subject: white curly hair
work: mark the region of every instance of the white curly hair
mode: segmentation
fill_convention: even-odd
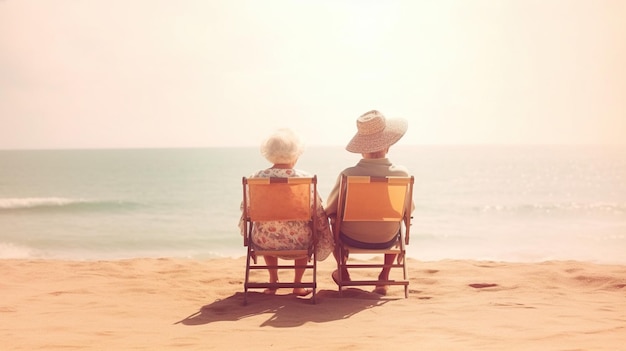
[[[286,164],[295,163],[303,152],[304,150],[304,144],[298,135],[290,129],[286,128],[281,128],[272,133],[261,145],[260,150],[262,155],[270,162],[274,164]]]

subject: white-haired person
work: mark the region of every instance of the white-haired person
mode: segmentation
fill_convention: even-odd
[[[352,176],[410,176],[409,171],[406,167],[392,163],[387,157],[390,147],[402,138],[408,127],[407,121],[399,118],[393,119],[387,119],[383,114],[376,110],[372,110],[360,116],[357,120],[357,132],[346,147],[347,151],[361,154],[362,158],[355,166],[349,167],[342,171],[328,197],[326,211],[332,222],[336,216],[341,175]],[[390,247],[396,242],[400,228],[397,222],[376,223],[366,222],[343,222],[339,236],[339,240],[351,246],[366,249],[385,249]],[[379,280],[389,280],[390,267],[384,267],[379,276]],[[393,254],[385,254],[385,265],[391,265],[397,256]],[[377,286],[373,291],[385,296],[388,286]],[[335,251],[335,260],[346,260],[346,257],[340,257]],[[338,272],[334,270],[332,278],[338,281]],[[347,270],[342,272],[342,277],[349,277]],[[411,212],[414,208],[414,204],[412,203]]]
[[[304,145],[298,135],[289,129],[278,129],[263,142],[260,149],[262,155],[272,164],[270,168],[259,170],[250,177],[311,177],[310,173],[294,168],[304,149]],[[313,237],[311,228],[306,221],[272,221],[270,222],[255,223],[253,227],[252,243],[256,249],[275,250],[306,249],[310,244]],[[321,197],[316,193],[318,206],[316,210],[317,230],[317,243],[316,256],[318,261],[326,259],[334,249],[334,241],[327,216],[324,210]],[[294,274],[294,283],[300,283],[305,272],[305,268],[296,268]],[[307,296],[312,290],[301,288],[294,288],[292,293],[299,296]],[[263,256],[267,265],[277,265],[279,256]],[[269,269],[270,283],[278,282],[278,269]],[[301,266],[307,265],[307,257],[295,259],[295,264]],[[245,235],[245,229],[242,218],[239,224],[242,234]],[[277,290],[268,288],[263,292],[267,294],[275,294]],[[283,259],[293,259],[289,257],[279,257]]]

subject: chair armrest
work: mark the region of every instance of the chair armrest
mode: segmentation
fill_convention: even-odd
[[[411,220],[414,217],[406,215],[404,216],[405,232],[405,245],[407,245],[409,244],[410,234],[410,226],[412,225]]]
[[[244,226],[243,241],[244,247],[246,247],[250,244],[249,242],[250,240],[249,236],[252,231],[252,222],[247,221],[249,220],[244,220]]]

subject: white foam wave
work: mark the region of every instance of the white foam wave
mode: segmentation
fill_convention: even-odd
[[[0,198],[0,209],[23,209],[41,207],[46,207],[63,206],[71,204],[84,202],[83,200],[79,200],[59,197],[45,197],[41,198],[37,197],[31,198]]]
[[[11,243],[4,243],[0,242],[0,259],[17,259],[32,258],[36,256],[36,251],[31,248],[23,246],[16,245]]]
[[[626,213],[626,204],[620,203],[555,203],[553,204],[531,204],[509,205],[486,205],[479,208],[479,212],[508,212],[529,213],[534,212],[539,213],[568,212],[577,212],[581,213],[586,212],[611,213],[617,215]]]

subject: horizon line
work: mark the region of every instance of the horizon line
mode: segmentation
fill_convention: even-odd
[[[0,148],[0,151],[66,151],[107,150],[143,150],[190,149],[224,149],[247,148],[257,148],[261,146],[249,145],[224,145],[222,146],[113,146],[91,147],[46,147]],[[626,147],[626,143],[544,143],[451,143],[447,144],[441,143],[424,143],[422,144],[398,144],[393,146],[394,148],[403,147]],[[304,146],[307,148],[311,147],[315,148],[334,148],[336,147],[345,148],[344,144],[313,144]]]

